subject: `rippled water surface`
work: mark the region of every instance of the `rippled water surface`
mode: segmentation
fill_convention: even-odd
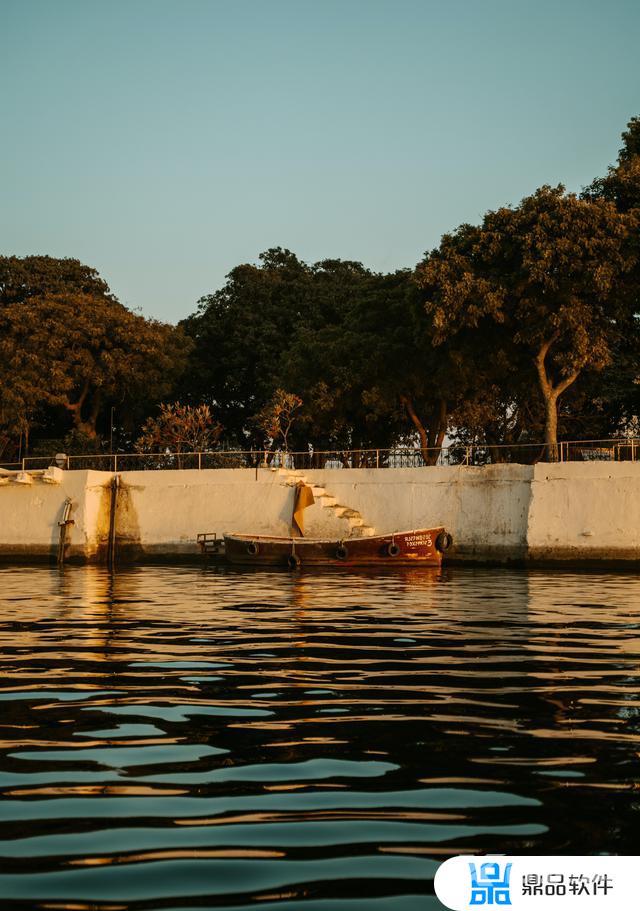
[[[432,877],[439,861],[458,853],[639,853],[640,831],[640,582],[634,575],[521,572],[457,569],[379,575],[242,573],[210,568],[139,567],[112,575],[100,568],[4,568],[0,568],[0,908],[4,909],[261,909],[265,911],[436,911]]]

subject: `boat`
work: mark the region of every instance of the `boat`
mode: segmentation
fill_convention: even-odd
[[[452,545],[452,536],[442,527],[418,529],[368,537],[355,537],[338,540],[241,534],[225,534],[223,540],[225,558],[233,564],[260,566],[287,567],[292,570],[308,566],[332,566],[337,567],[411,565],[440,566],[444,552]],[[203,552],[214,552],[211,547],[207,550],[205,544],[201,542]],[[223,543],[217,538],[218,545]]]

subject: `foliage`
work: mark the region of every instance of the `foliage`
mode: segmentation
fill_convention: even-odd
[[[91,438],[96,438],[99,423],[113,403],[135,414],[141,403],[156,400],[171,389],[185,365],[188,343],[182,330],[132,313],[118,302],[95,272],[74,260],[53,260],[47,257],[31,257],[21,260],[0,257],[0,425],[7,434],[28,434],[31,428],[55,415],[63,415],[75,430]]]
[[[157,453],[166,450],[178,453],[207,451],[214,447],[222,432],[222,425],[215,420],[207,404],[194,407],[177,402],[172,404],[161,403],[159,416],[148,418],[135,445],[135,451]]]
[[[255,417],[255,423],[264,433],[272,445],[277,445],[281,439],[283,449],[288,452],[288,437],[294,422],[303,403],[302,399],[294,393],[289,393],[279,387],[269,401]]]
[[[487,213],[480,227],[463,226],[454,234],[445,236],[439,249],[430,254],[418,269],[418,279],[437,342],[449,341],[463,331],[473,330],[477,357],[495,358],[496,352],[521,350],[536,381],[545,407],[545,440],[551,448],[557,443],[557,401],[587,367],[599,371],[611,361],[613,343],[633,317],[620,290],[623,277],[630,264],[627,242],[636,223],[632,216],[623,216],[606,200],[583,200],[558,188],[543,187],[516,207]]]
[[[307,289],[310,276],[309,268],[287,250],[275,248],[261,255],[259,266],[246,264],[238,266],[231,271],[223,288],[201,299],[196,313],[181,324],[194,345],[189,371],[180,389],[180,398],[191,403],[204,402],[215,408],[230,440],[241,448],[260,448],[259,431],[252,419],[266,405],[276,388],[282,384],[280,379],[282,358],[300,324],[310,320]]]
[[[583,196],[587,199],[603,199],[613,203],[619,211],[625,213],[635,209],[640,209],[640,117],[634,117],[629,121],[626,132],[622,133],[623,145],[619,153],[617,164],[609,168],[606,176],[593,181],[591,185],[585,189]]]

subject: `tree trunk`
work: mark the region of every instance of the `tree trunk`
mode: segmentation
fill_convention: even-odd
[[[97,417],[97,412],[94,418],[94,422],[92,425],[91,421],[83,420],[82,411],[89,392],[89,381],[87,380],[84,385],[79,397],[77,401],[72,403],[70,402],[65,403],[65,408],[72,414],[74,427],[75,429],[84,433],[89,437],[95,438],[96,434],[95,425],[95,420]]]
[[[558,462],[558,457],[557,426],[558,422],[557,411],[557,397],[553,392],[545,397],[545,430],[546,460],[550,462]]]
[[[558,422],[558,400],[561,394],[574,383],[580,373],[579,369],[575,370],[555,385],[550,378],[546,366],[546,357],[554,342],[558,340],[560,334],[556,332],[542,344],[534,359],[537,369],[539,384],[545,407],[545,430],[546,460],[550,462],[558,462],[558,454],[557,428]]]
[[[402,395],[399,400],[404,405],[411,420],[419,435],[421,455],[425,464],[430,466],[436,464],[440,456],[446,431],[447,417],[447,405],[444,399],[438,400],[437,409],[437,415],[433,417],[431,422],[427,427],[423,424],[414,407],[412,399],[408,396]]]

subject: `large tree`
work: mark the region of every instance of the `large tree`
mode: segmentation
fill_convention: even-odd
[[[212,406],[224,426],[227,440],[243,447],[260,446],[261,438],[252,419],[267,403],[280,382],[282,358],[300,324],[310,320],[308,286],[310,282],[310,269],[288,250],[273,248],[260,255],[260,265],[242,264],[231,271],[223,288],[204,297],[199,302],[197,312],[181,323],[194,345],[189,369],[181,389],[182,398],[192,403],[204,402]]]
[[[612,203],[602,199],[584,200],[559,188],[544,187],[515,207],[487,213],[480,228],[466,225],[443,239],[439,248],[428,255],[417,271],[417,279],[425,298],[425,307],[433,326],[436,341],[447,342],[460,333],[471,331],[477,340],[476,360],[480,363],[513,346],[526,354],[540,393],[545,413],[545,439],[549,458],[556,458],[559,399],[587,367],[599,371],[611,361],[613,343],[633,320],[633,313],[623,289],[625,275],[634,263],[629,241],[638,223],[634,215],[620,214]]]
[[[314,450],[354,450],[361,454],[353,457],[359,465],[376,458],[370,451],[391,446],[401,433],[402,423],[397,402],[390,405],[387,397],[380,397],[374,387],[383,370],[371,343],[375,332],[372,323],[384,286],[391,281],[389,277],[373,273],[355,261],[324,260],[312,266],[311,299],[312,320],[299,327],[287,351],[283,366],[285,384],[299,391],[304,401],[301,417],[296,430],[297,445],[313,444]],[[398,283],[406,287],[409,278],[403,274]],[[391,332],[388,320],[382,330]]]
[[[634,117],[629,122],[626,130],[622,135],[623,144],[619,152],[617,163],[609,168],[606,176],[593,181],[591,185],[585,189],[583,196],[588,199],[604,199],[614,203],[619,211],[625,213],[635,209],[640,209],[640,117]]]
[[[67,415],[68,424],[85,437],[95,438],[99,419],[110,404],[117,403],[120,409],[136,410],[141,402],[157,399],[168,392],[184,365],[188,345],[182,331],[131,312],[117,301],[95,271],[73,260],[54,260],[47,257],[29,257],[23,260],[12,257],[0,259],[0,420],[4,425],[6,435],[21,433],[26,436],[47,410],[57,410]]]

